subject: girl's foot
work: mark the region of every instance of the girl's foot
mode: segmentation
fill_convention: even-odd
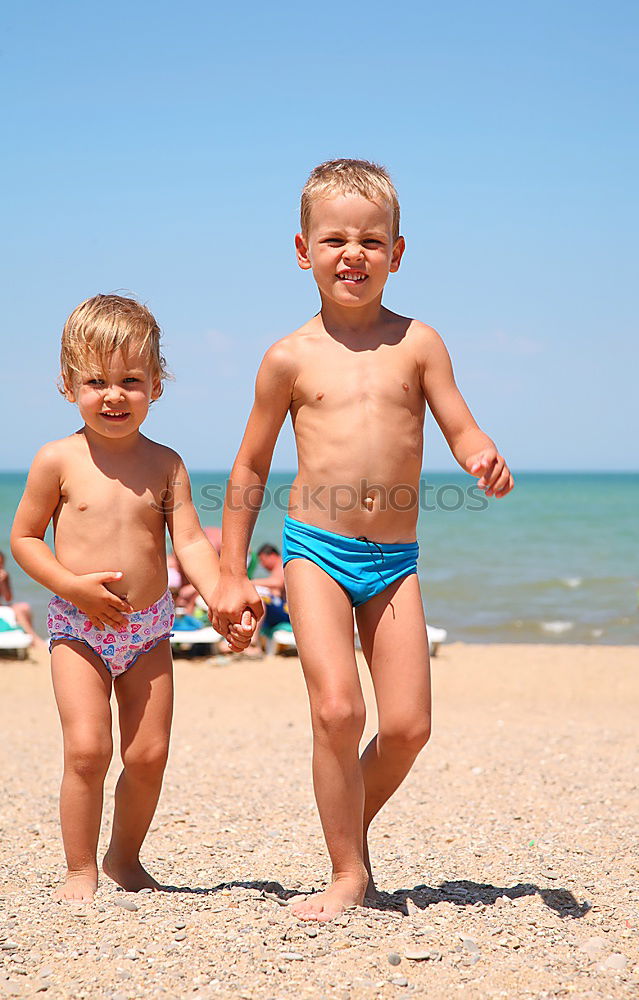
[[[68,872],[64,883],[56,889],[53,895],[54,901],[67,902],[88,902],[92,901],[96,891],[98,882],[97,871],[93,872]]]
[[[162,887],[144,868],[138,859],[123,861],[116,859],[111,852],[107,851],[102,864],[102,869],[105,874],[127,891],[134,892],[147,888],[157,891],[161,891]]]
[[[336,877],[329,888],[291,906],[292,911],[299,919],[306,920],[329,921],[340,915],[346,910],[355,906],[362,905],[366,893],[368,878],[368,873],[359,876],[348,875]]]

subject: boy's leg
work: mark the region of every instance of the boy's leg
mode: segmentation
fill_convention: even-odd
[[[111,716],[110,702],[111,678],[106,668],[92,651],[82,643],[63,640],[54,643],[51,655],[51,663],[54,691],[63,731],[64,751],[64,770],[60,795],[61,828],[67,864],[66,882],[56,891],[54,899],[77,901],[92,899],[97,887],[98,877],[96,856],[102,811],[104,781],[112,755]]]
[[[303,559],[294,559],[286,565],[286,585],[291,618],[309,695],[313,733],[313,776],[315,795],[332,866],[332,884],[328,889],[292,906],[294,913],[305,919],[329,920],[350,906],[362,903],[368,880],[364,862],[362,836],[364,790],[359,759],[359,747],[365,720],[365,708],[354,654],[353,639],[353,614],[350,600],[341,587],[315,564]]]
[[[163,640],[155,648],[144,654],[123,674],[116,679],[114,686],[118,702],[122,760],[124,766],[116,787],[113,826],[110,844],[103,861],[103,871],[129,892],[144,888],[160,889],[160,884],[141,866],[139,852],[156,809],[167,759],[173,706],[173,682],[172,661],[169,640]]]
[[[368,852],[367,833],[371,821],[405,778],[419,752],[429,738],[431,705],[428,643],[418,577],[413,574],[398,581],[357,609],[356,614],[361,645],[372,675],[378,709],[379,731],[366,748],[361,759],[365,791],[365,802],[363,823],[365,860],[371,877],[368,894],[375,894]]]

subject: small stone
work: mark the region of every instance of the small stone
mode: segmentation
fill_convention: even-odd
[[[139,907],[134,901],[124,897],[122,898],[116,898],[115,905],[119,907],[127,910],[133,912],[138,911]]]
[[[179,930],[174,936],[174,940],[180,942],[178,941],[182,941],[186,940],[187,936],[186,931],[183,930]]]
[[[53,970],[49,967],[43,967],[38,974],[40,979],[45,979],[49,977],[53,974]]]
[[[606,947],[606,943],[602,937],[592,937],[587,940],[580,946],[580,950],[584,952],[591,960],[598,958]]]
[[[628,965],[628,961],[627,957],[620,953],[614,953],[603,963],[605,968],[614,971],[624,971]]]
[[[460,939],[464,948],[468,952],[475,953],[479,952],[479,947],[474,939],[460,934]]]
[[[405,958],[410,961],[427,961],[432,959],[433,954],[438,954],[430,950],[426,950],[422,951],[418,950],[407,950],[404,954]]]
[[[422,911],[420,909],[412,899],[408,898],[406,901],[406,905],[407,913],[409,917],[414,917]]]
[[[17,942],[11,940],[7,940],[0,945],[0,949],[6,951],[11,951],[15,950],[19,947]]]
[[[279,959],[287,961],[300,961],[304,959],[304,957],[300,952],[286,952],[280,953]]]
[[[408,980],[404,977],[399,976],[395,976],[390,979],[391,983],[399,987],[408,987]]]
[[[390,952],[387,956],[388,963],[394,966],[398,966],[401,961],[401,957],[398,953],[394,952]]]
[[[179,922],[175,924],[175,930],[177,931],[185,929],[187,925],[186,924],[185,922]]]
[[[309,928],[305,928],[305,932],[308,937],[313,938],[314,938],[318,936],[318,932],[316,928],[312,927],[307,927]]]

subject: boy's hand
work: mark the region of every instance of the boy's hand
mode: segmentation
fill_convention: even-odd
[[[96,629],[103,631],[107,628],[118,629],[127,622],[126,615],[134,610],[128,602],[109,591],[105,584],[122,579],[122,573],[111,571],[77,576],[70,597],[72,601],[87,617]]]
[[[472,475],[480,475],[477,486],[484,490],[487,496],[503,497],[513,489],[514,481],[503,457],[493,448],[487,448],[466,459],[465,466]]]
[[[209,615],[212,626],[233,645],[232,638],[229,634],[232,627],[238,637],[243,634],[241,630],[246,627],[245,613],[249,613],[253,621],[251,628],[251,636],[258,620],[262,618],[264,611],[262,603],[256,590],[247,577],[227,577],[221,576],[209,606]]]

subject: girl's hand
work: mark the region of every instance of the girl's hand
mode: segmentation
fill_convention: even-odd
[[[226,638],[233,652],[240,652],[245,649],[250,645],[257,623],[248,607],[243,613],[240,623],[230,625]]]
[[[127,601],[110,592],[105,585],[110,582],[116,582],[122,578],[122,572],[110,571],[77,576],[73,587],[69,595],[70,599],[87,617],[96,629],[103,631],[107,628],[118,629],[125,624],[127,620],[125,616],[134,610]]]
[[[472,475],[480,475],[477,486],[485,491],[486,496],[494,496],[500,498],[506,495],[513,489],[514,485],[513,477],[502,456],[493,448],[487,448],[466,459],[465,466]]]

